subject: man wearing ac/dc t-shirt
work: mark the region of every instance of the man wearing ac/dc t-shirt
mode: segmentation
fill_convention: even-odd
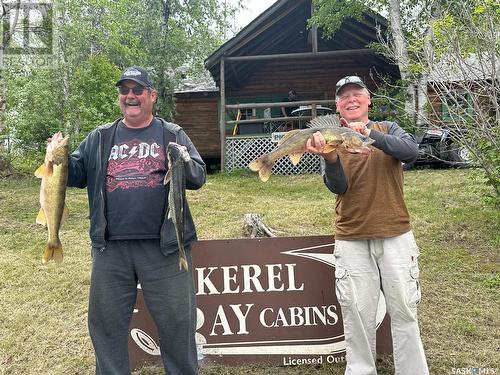
[[[136,299],[137,283],[141,284],[145,301],[156,324],[160,340],[161,354],[166,373],[183,375],[198,374],[195,340],[196,311],[190,250],[190,243],[197,237],[188,205],[184,239],[190,271],[179,269],[178,247],[172,220],[166,218],[168,187],[162,184],[168,168],[165,151],[168,142],[175,142],[186,147],[192,159],[185,163],[187,189],[198,189],[204,184],[206,175],[205,165],[195,147],[181,127],[153,116],[153,108],[157,95],[147,71],[141,67],[133,66],[125,69],[116,85],[119,92],[119,102],[123,118],[99,127],[90,133],[69,158],[68,185],[88,189],[90,216],[90,236],[92,244],[92,269],[88,317],[89,330],[96,356],[96,375],[130,374],[128,352],[128,330]]]

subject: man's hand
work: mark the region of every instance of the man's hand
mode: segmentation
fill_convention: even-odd
[[[353,122],[349,123],[348,121],[343,118],[340,118],[341,123],[346,127],[347,127],[357,132],[366,136],[369,136],[371,131],[363,122]]]
[[[191,159],[189,152],[186,146],[184,145],[179,144],[175,142],[171,142],[170,141],[169,146],[170,144],[179,150],[181,158],[186,162],[189,162]]]
[[[324,137],[321,132],[317,131],[306,141],[306,151],[310,152],[310,153],[319,155],[324,158],[326,162],[333,163],[337,160],[338,156],[337,152],[324,153],[324,149],[326,142]]]

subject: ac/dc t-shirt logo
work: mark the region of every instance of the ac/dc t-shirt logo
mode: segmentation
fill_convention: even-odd
[[[106,197],[107,239],[115,240],[159,238],[160,230],[165,210],[167,189],[163,183],[166,170],[166,156],[161,123],[155,118],[148,127],[136,129],[127,127],[122,122],[118,124],[108,159],[106,181]]]
[[[108,167],[106,185],[107,193],[112,192],[117,189],[128,189],[142,187],[154,187],[161,184],[165,171],[165,153],[162,147],[153,140],[145,142],[137,139],[133,139],[123,143],[116,144],[112,147],[108,163]]]

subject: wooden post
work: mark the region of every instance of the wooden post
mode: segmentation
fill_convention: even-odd
[[[313,54],[316,54],[318,51],[318,47],[317,30],[317,26],[313,26],[311,32],[312,30],[312,36],[311,40],[312,46],[312,50]],[[312,1],[311,4],[311,15],[314,15],[314,5]],[[313,117],[315,117],[314,114]]]
[[[221,172],[225,172],[225,157],[226,127],[226,121],[225,114],[226,110],[225,97],[225,61],[224,56],[220,62],[220,135],[221,157]]]

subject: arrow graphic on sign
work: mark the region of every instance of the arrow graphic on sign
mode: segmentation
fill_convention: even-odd
[[[335,268],[335,259],[333,253],[334,243],[329,243],[322,245],[307,247],[281,252],[283,254],[301,257],[321,262]],[[386,314],[386,307],[385,298],[381,290],[377,309],[376,322],[376,328],[378,328],[382,322]],[[330,249],[330,252],[322,253],[315,252],[311,252],[311,250],[319,249],[321,248]]]

